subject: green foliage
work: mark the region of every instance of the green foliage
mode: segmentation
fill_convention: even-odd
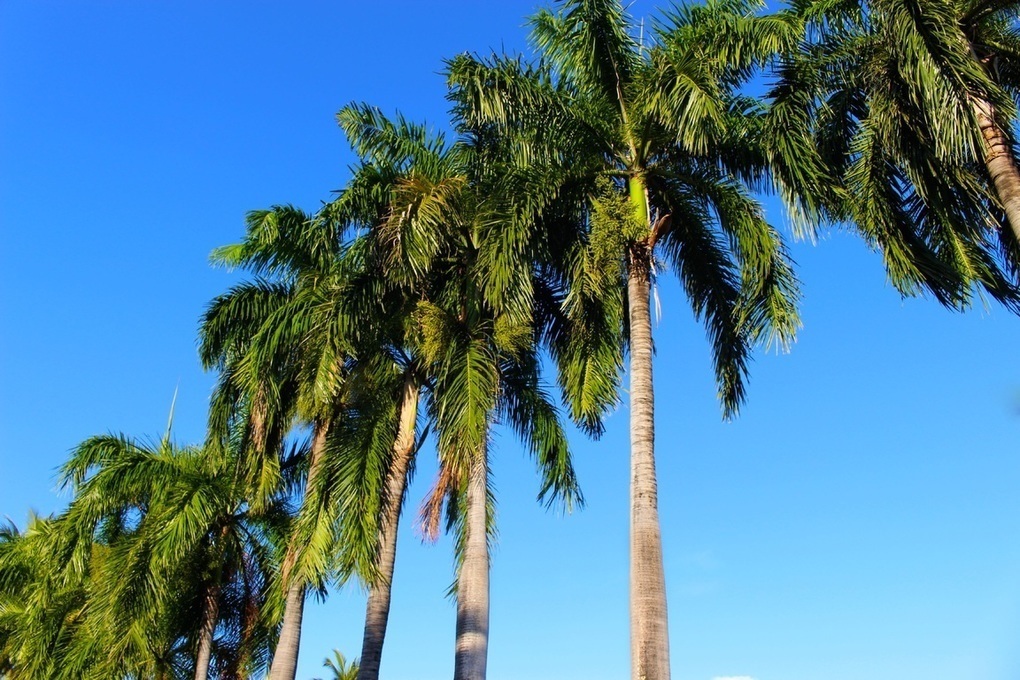
[[[334,649],[332,658],[327,657],[322,665],[331,672],[331,677],[324,680],[356,680],[358,674],[359,666],[357,658],[349,663],[345,656],[338,650]]]
[[[765,217],[757,193],[778,190],[803,235],[823,224],[851,224],[882,256],[891,281],[903,295],[930,293],[946,306],[963,309],[982,291],[1016,309],[1020,255],[984,166],[974,102],[986,102],[1010,143],[1020,95],[1020,41],[1014,4],[985,0],[801,0],[768,15],[761,0],[714,0],[671,8],[642,39],[619,0],[566,0],[530,19],[537,64],[516,57],[460,55],[446,63],[454,128],[452,139],[364,104],[349,104],[336,117],[359,159],[344,190],[313,215],[286,204],[249,212],[242,241],[213,251],[215,264],[245,270],[251,277],[213,300],[202,317],[199,352],[204,367],[218,371],[207,444],[192,448],[110,434],[83,441],[60,472],[75,497],[65,515],[0,529],[0,674],[13,678],[163,678],[193,675],[200,623],[215,602],[214,673],[221,678],[245,677],[265,667],[289,584],[324,589],[328,581],[376,583],[381,513],[388,500],[402,395],[409,384],[424,397],[416,444],[434,428],[441,470],[421,513],[426,535],[437,533],[443,516],[463,552],[468,471],[492,455],[492,427],[511,428],[539,467],[539,501],[584,505],[559,411],[541,377],[543,351],[553,360],[566,414],[595,437],[618,402],[629,321],[627,278],[675,271],[695,317],[706,326],[724,416],[734,414],[743,401],[754,346],[789,347],[799,326],[797,280],[783,239]],[[764,104],[740,91],[753,75],[770,67],[777,77]],[[325,664],[337,678],[356,677],[357,668],[338,653]],[[490,485],[485,499],[490,540],[495,534],[495,495]]]
[[[805,29],[797,48],[786,52],[779,67],[769,125],[775,144],[793,147],[806,160],[802,168],[778,168],[789,197],[821,220],[850,223],[883,257],[890,281],[904,295],[930,293],[947,308],[966,309],[978,294],[986,293],[1010,307],[1016,308],[1015,276],[1018,250],[1002,236],[1011,233],[984,164],[984,145],[974,112],[975,102],[988,102],[996,112],[999,127],[1010,138],[1016,111],[1015,46],[1020,43],[1008,5],[932,0],[917,3],[889,0],[831,2],[803,0],[792,7]]]
[[[212,655],[213,674],[225,678],[244,677],[265,667],[274,632],[263,617],[275,550],[286,523],[286,507],[279,502],[256,513],[247,504],[236,471],[237,458],[228,452],[172,446],[168,438],[150,446],[124,436],[109,435],[90,438],[75,449],[62,471],[63,482],[75,492],[70,507],[60,517],[48,520],[31,519],[24,535],[9,527],[0,538],[0,630],[6,630],[0,652],[0,668],[14,678],[186,677],[194,674],[198,631],[212,601],[217,623]]]
[[[566,317],[547,333],[572,416],[584,427],[597,435],[600,416],[614,406],[620,363],[617,354],[594,338],[597,332],[613,339],[622,331],[609,328],[611,322],[626,326],[620,303],[629,266],[652,270],[657,252],[678,272],[694,311],[707,324],[725,413],[733,413],[742,401],[751,345],[761,342],[788,346],[798,325],[796,278],[778,232],[766,222],[751,192],[770,187],[770,170],[781,165],[792,175],[814,176],[791,143],[783,147],[770,140],[767,111],[737,91],[756,68],[773,63],[798,43],[804,21],[792,11],[764,17],[754,2],[714,2],[667,12],[652,33],[650,44],[637,44],[633,24],[618,2],[564,1],[559,12],[540,11],[532,21],[532,40],[544,59],[538,66],[500,56],[485,61],[464,55],[449,63],[448,76],[459,113],[472,124],[492,126],[516,155],[536,159],[531,165],[556,170],[545,175],[554,202],[544,207],[538,223],[554,226],[562,248],[547,254],[546,264],[556,273],[549,292],[563,303]],[[581,209],[555,208],[556,201],[571,202]],[[567,218],[549,222],[545,216],[557,213]],[[780,181],[779,187],[787,196],[796,193]]]
[[[437,305],[423,300],[418,303],[411,317],[412,323],[409,341],[416,352],[426,364],[435,364],[441,362],[452,343],[455,327],[445,311]]]
[[[394,287],[408,287],[418,298],[406,324],[407,350],[416,357],[430,387],[427,409],[438,433],[440,456],[447,469],[432,501],[456,494],[473,456],[487,447],[489,427],[506,392],[505,370],[530,355],[536,338],[533,321],[533,262],[536,255],[535,222],[542,199],[511,189],[527,185],[541,198],[543,184],[523,170],[523,155],[464,120],[458,121],[461,137],[449,147],[440,138],[430,142],[420,135],[421,129],[399,119],[392,123],[367,106],[349,106],[338,115],[355,148],[371,151],[349,186],[365,187],[365,176],[389,182],[391,203],[378,227],[367,232],[385,274]],[[456,110],[467,111],[466,104],[453,95]],[[446,505],[454,513],[456,502]]]
[[[591,259],[586,269],[589,276],[596,276],[599,271],[614,272],[613,263],[621,261],[620,255],[629,243],[647,238],[650,226],[646,216],[637,211],[628,196],[620,191],[609,179],[603,176],[596,181],[596,192],[591,201],[589,244]]]

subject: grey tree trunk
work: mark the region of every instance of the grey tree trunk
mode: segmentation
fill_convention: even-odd
[[[293,538],[284,560],[282,581],[286,590],[286,598],[282,625],[278,642],[273,657],[269,678],[273,680],[295,680],[299,652],[305,593],[305,582],[300,578],[290,576],[298,555],[300,548]],[[309,470],[305,485],[305,499],[307,497],[321,471],[329,426],[328,422],[320,421],[315,424],[310,455]]]
[[[296,579],[287,590],[282,628],[274,655],[270,675],[271,680],[295,680],[300,644],[301,629],[305,596],[305,585]]]
[[[405,379],[400,411],[398,430],[394,445],[393,458],[388,474],[387,494],[384,503],[379,531],[378,580],[370,586],[366,610],[366,621],[357,680],[378,680],[391,600],[391,586],[395,560],[398,526],[410,463],[415,451],[415,434],[419,389],[409,372]]]
[[[207,587],[203,607],[202,624],[199,635],[199,642],[196,656],[194,680],[207,680],[212,656],[215,629],[218,618],[218,601],[220,588],[218,584],[213,583]]]
[[[639,243],[631,248],[628,276],[628,294],[630,333],[630,435],[631,439],[630,570],[631,660],[632,680],[669,680],[670,673],[667,610],[661,534],[657,504],[657,486],[654,451],[654,405],[652,371],[652,341],[650,315],[650,298],[651,254],[645,244]]]
[[[1004,209],[1015,240],[1020,246],[1020,172],[1017,167],[1009,140],[995,120],[995,111],[992,103],[978,99],[972,99],[973,106],[985,144],[985,164],[993,183],[997,195]]]
[[[487,452],[483,450],[474,462],[469,473],[467,496],[466,539],[463,558],[457,583],[457,618],[454,680],[484,680],[486,673],[489,620],[489,563],[487,529]]]

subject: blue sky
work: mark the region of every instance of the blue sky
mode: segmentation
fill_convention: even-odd
[[[22,524],[29,509],[52,513],[67,502],[55,489],[54,471],[77,441],[104,431],[161,434],[175,388],[180,386],[174,434],[182,441],[201,440],[212,377],[201,372],[195,349],[197,321],[206,303],[237,279],[207,264],[211,249],[240,239],[245,211],[285,202],[313,210],[345,181],[352,157],[332,116],[353,99],[442,125],[446,113],[440,61],[461,51],[526,50],[524,22],[534,2],[324,3],[9,0],[0,6],[0,513]],[[735,422],[721,422],[703,329],[694,322],[672,277],[661,277],[656,365],[657,447],[674,675],[679,680],[749,677],[759,680],[1006,680],[1020,676],[1020,467],[1015,444],[1020,427],[1020,364],[1014,359],[1020,321],[995,306],[955,315],[926,300],[902,300],[886,282],[879,259],[850,234],[834,232],[792,247],[803,285],[803,329],[791,354],[758,353],[746,406]],[[616,679],[628,675],[627,572],[627,403],[623,403],[599,443],[571,439],[589,507],[571,515],[546,511],[533,501],[539,487],[532,466],[510,435],[498,435],[494,475],[499,497],[500,544],[494,556],[489,674],[496,679]],[[454,609],[445,592],[453,576],[450,542],[426,547],[407,524],[401,538],[383,677],[427,680],[452,674]],[[299,678],[314,678],[331,648],[358,655],[364,596],[353,588],[307,609]],[[426,459],[409,496],[411,517],[435,470]],[[789,234],[781,208],[770,201],[768,214]],[[636,16],[649,14],[655,4],[642,0],[631,7]]]

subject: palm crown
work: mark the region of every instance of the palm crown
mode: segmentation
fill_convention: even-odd
[[[775,136],[798,148],[811,172],[783,174],[799,196],[808,197],[819,217],[852,224],[883,256],[890,280],[904,295],[927,291],[947,306],[961,308],[970,304],[975,287],[1014,308],[1015,292],[1002,267],[1016,271],[1018,251],[1011,205],[1016,168],[1011,139],[1017,92],[1015,71],[1018,37],[1009,20],[1009,5],[938,0],[915,3],[881,0],[877,2],[796,2],[792,11],[804,22],[805,38],[797,51],[789,51],[780,67],[770,118]]]

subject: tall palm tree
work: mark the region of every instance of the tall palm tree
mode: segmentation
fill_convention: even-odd
[[[385,470],[385,486],[379,502],[375,558],[366,580],[369,584],[361,661],[358,665],[357,675],[360,680],[374,679],[378,677],[391,602],[392,582],[396,556],[397,532],[409,478],[413,473],[415,458],[420,440],[417,436],[417,422],[420,388],[413,371],[405,371],[398,409],[399,418],[396,438],[393,443],[391,459]]]
[[[386,297],[376,299],[370,278],[358,260],[358,249],[342,241],[349,226],[335,216],[310,216],[288,206],[249,214],[247,235],[243,243],[218,250],[217,257],[231,266],[244,266],[261,278],[241,285],[213,302],[203,321],[202,357],[207,366],[221,369],[222,422],[229,421],[238,404],[255,404],[247,425],[254,475],[272,479],[274,460],[259,453],[270,439],[282,437],[295,417],[312,428],[313,438],[302,509],[295,524],[281,576],[286,595],[281,636],[270,676],[291,679],[296,671],[305,587],[334,575],[341,583],[355,572],[368,581],[376,578],[376,547],[380,544],[383,563],[388,553],[391,573],[395,522],[393,506],[399,511],[414,449],[418,386],[410,366],[395,364],[375,343],[381,343],[377,319],[387,318]],[[390,574],[385,575],[387,603]]]
[[[891,281],[905,296],[928,290],[947,307],[962,308],[970,304],[975,287],[1014,307],[1016,294],[1001,269],[1004,263],[1016,276],[1020,256],[1020,184],[1012,138],[1019,82],[1020,37],[1013,19],[1015,8],[1008,3],[964,0],[888,0],[829,2],[801,0],[793,4],[793,12],[804,25],[804,38],[797,50],[788,52],[779,66],[769,126],[773,137],[797,147],[798,156],[816,169],[806,176],[779,171],[794,190],[816,214],[835,222],[850,222],[870,244],[880,249]]]
[[[363,644],[357,674],[363,680],[378,678],[390,607],[398,526],[410,477],[424,433],[419,433],[419,401],[427,383],[419,359],[405,341],[405,333],[415,302],[404,289],[380,274],[387,268],[370,231],[384,220],[390,208],[388,188],[394,179],[379,172],[396,172],[395,168],[366,165],[356,169],[354,177],[322,214],[340,234],[369,233],[346,242],[344,250],[305,298],[321,317],[343,324],[343,332],[354,348],[351,370],[358,416],[348,419],[352,455],[345,456],[347,471],[338,476],[349,481],[337,495],[346,546],[366,546],[370,549],[343,550],[338,572],[357,575],[368,587]],[[388,458],[377,455],[389,445]],[[363,470],[351,475],[350,468]]]
[[[631,468],[631,623],[632,679],[658,680],[670,677],[667,616],[655,468],[650,295],[660,256],[676,270],[695,314],[707,324],[724,413],[731,416],[743,400],[751,344],[765,338],[786,346],[797,327],[796,282],[780,238],[764,218],[751,190],[766,185],[771,149],[761,137],[764,110],[736,90],[754,67],[797,39],[797,24],[786,17],[759,18],[751,2],[719,2],[667,12],[647,45],[638,40],[636,27],[617,0],[568,0],[559,12],[541,11],[531,20],[532,39],[543,61],[530,67],[517,58],[497,57],[487,61],[464,55],[449,62],[449,78],[464,117],[480,126],[494,126],[524,156],[544,156],[561,209],[546,210],[536,224],[550,240],[578,244],[563,251],[576,256],[556,265],[564,278],[584,279],[589,289],[624,298],[630,365]],[[560,379],[571,401],[590,395],[569,374]],[[595,260],[612,265],[601,269],[612,285],[592,273]],[[609,403],[604,397],[590,399],[590,410]],[[586,252],[588,265],[578,265],[577,252]],[[598,381],[600,395],[608,381]]]
[[[229,266],[245,265],[275,278],[246,283],[215,299],[202,319],[200,353],[206,368],[219,368],[221,376],[215,401],[213,431],[221,431],[241,413],[245,443],[245,458],[250,477],[260,480],[264,491],[278,486],[280,464],[275,455],[276,444],[288,435],[293,420],[303,407],[302,420],[311,426],[311,444],[300,517],[290,534],[278,577],[283,606],[279,639],[273,655],[270,678],[295,678],[306,588],[313,579],[323,580],[324,573],[307,573],[302,560],[306,528],[317,533],[319,551],[328,549],[329,530],[315,513],[330,430],[337,413],[333,402],[317,398],[312,386],[317,379],[323,379],[323,390],[335,391],[343,354],[322,366],[314,352],[325,352],[321,342],[303,353],[293,333],[281,332],[302,274],[314,270],[327,255],[314,256],[298,236],[310,219],[296,209],[284,206],[248,214],[248,237],[240,245],[222,248],[213,256]],[[275,240],[276,250],[260,247],[264,234],[286,235]]]
[[[389,197],[386,218],[369,232],[389,280],[417,298],[406,342],[417,357],[430,384],[425,407],[437,432],[441,474],[422,512],[426,533],[434,535],[439,529],[443,507],[458,536],[457,617],[455,679],[485,678],[488,642],[489,540],[494,518],[489,475],[490,431],[497,418],[513,427],[535,454],[545,481],[541,493],[581,502],[559,418],[539,382],[536,332],[531,315],[532,262],[500,249],[515,220],[484,134],[464,126],[457,143],[447,146],[441,137],[430,137],[424,128],[399,119],[392,122],[370,107],[353,105],[341,111],[338,118],[365,164],[360,176],[376,180],[378,193]],[[509,279],[525,285],[506,287]]]

